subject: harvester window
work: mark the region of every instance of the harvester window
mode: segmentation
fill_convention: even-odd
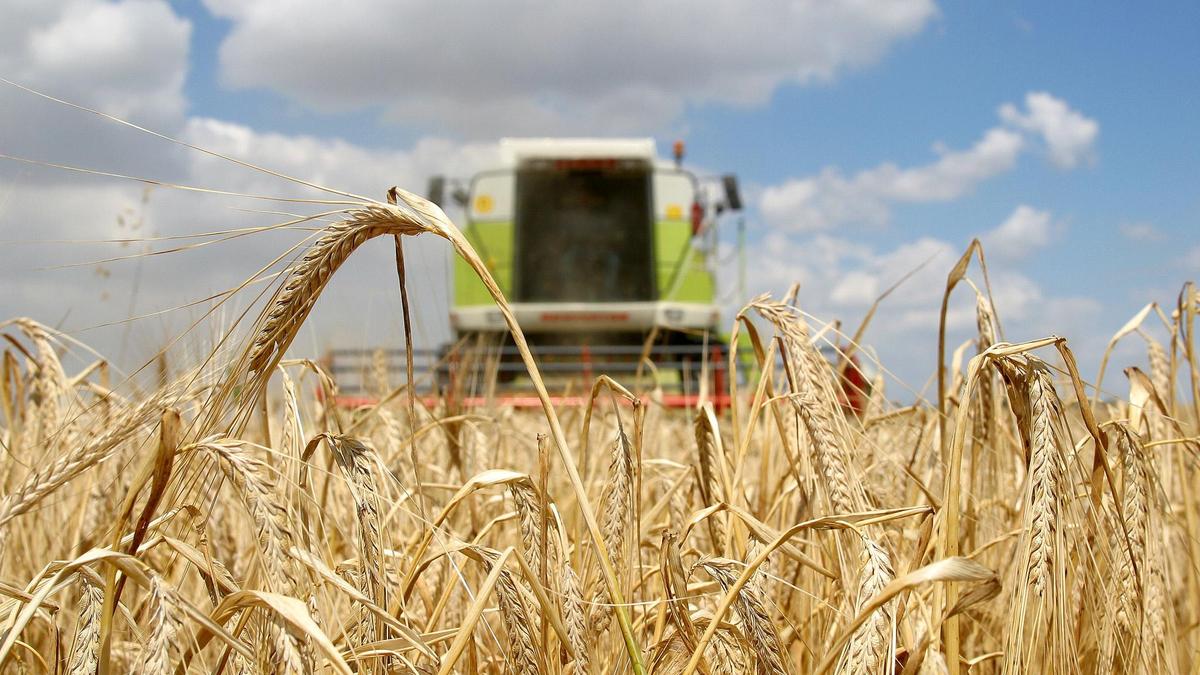
[[[518,170],[516,192],[516,292],[518,300],[528,302],[612,302],[653,300],[654,274],[651,253],[651,222],[650,172],[643,163],[617,163],[581,168],[560,163],[549,163]]]

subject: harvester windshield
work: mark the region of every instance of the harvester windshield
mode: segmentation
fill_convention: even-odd
[[[655,281],[652,260],[652,226],[651,169],[646,162],[623,160],[548,160],[529,163],[517,170],[515,192],[515,298],[521,302],[607,302],[654,300]]]

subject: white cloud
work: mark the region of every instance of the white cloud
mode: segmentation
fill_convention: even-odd
[[[1036,209],[1026,205],[1019,205],[1007,219],[996,228],[984,234],[982,240],[987,254],[1009,259],[1020,259],[1036,249],[1041,248],[1049,244],[1057,227],[1050,212]]]
[[[56,97],[106,112],[167,133],[176,133],[183,123],[186,104],[184,85],[187,70],[191,25],[162,0],[76,0],[60,2],[52,1],[5,3],[0,15],[0,76]],[[178,153],[143,135],[52,101],[41,99],[10,85],[0,83],[0,117],[4,124],[3,153],[35,159],[170,180],[179,177]],[[77,175],[26,168],[28,179],[62,183],[80,180]],[[0,180],[9,169],[0,168]]]
[[[1195,246],[1184,254],[1180,261],[1184,267],[1188,268],[1194,274],[1198,270],[1200,270],[1200,246]]]
[[[822,230],[844,223],[885,224],[890,216],[890,204],[898,202],[918,203],[951,201],[968,193],[983,181],[1011,170],[1024,146],[1024,140],[1020,134],[1001,128],[994,128],[987,131],[971,148],[959,152],[937,148],[939,158],[930,164],[902,169],[889,162],[846,178],[835,168],[827,169],[815,177],[791,180],[765,190],[760,204],[763,214],[769,222],[799,230]]]
[[[1151,223],[1142,221],[1144,222],[1130,222],[1119,224],[1119,232],[1126,238],[1132,241],[1144,242],[1164,240],[1165,236],[1161,230]]]
[[[423,190],[425,179],[434,174],[465,176],[496,163],[499,147],[494,143],[462,144],[443,139],[428,137],[420,139],[408,150],[368,148],[341,140],[255,131],[245,126],[209,118],[191,118],[187,124],[183,138],[195,145],[312,182],[374,198],[381,198],[389,186],[396,185]],[[304,188],[289,185],[264,173],[238,167],[218,158],[198,154],[191,157],[192,179],[206,186],[230,188],[242,192],[269,194],[294,193]]]
[[[815,176],[791,179],[764,189],[759,204],[762,214],[769,224],[798,231],[821,231],[848,224],[879,226],[889,222],[892,204],[946,202],[963,197],[988,180],[1012,171],[1022,153],[1028,148],[1031,135],[1041,136],[1049,147],[1051,160],[1066,169],[1092,154],[1091,144],[1098,132],[1098,125],[1070,108],[1062,101],[1044,93],[1034,92],[1026,97],[1030,113],[1022,116],[1011,103],[1001,107],[1000,116],[1009,126],[990,127],[971,147],[964,150],[949,150],[939,143],[933,147],[938,159],[927,164],[903,168],[887,162],[847,177],[836,167],[827,168]]]
[[[1010,103],[1000,107],[1000,116],[1005,122],[1018,128],[1041,136],[1046,145],[1050,161],[1060,168],[1071,169],[1083,162],[1094,161],[1094,145],[1099,132],[1099,124],[1070,107],[1067,103],[1046,92],[1030,92],[1025,97],[1026,112],[1022,112]]]
[[[852,271],[836,282],[829,297],[835,304],[846,305],[868,306],[880,295],[879,280],[878,276],[860,271]]]
[[[781,292],[794,282],[802,284],[803,296],[828,308],[865,310],[883,290],[910,272],[925,265],[906,285],[906,292],[896,296],[897,305],[912,306],[940,296],[946,270],[954,264],[958,254],[948,242],[931,238],[922,238],[905,243],[889,251],[878,251],[873,247],[843,238],[820,234],[811,238],[800,238],[772,230],[749,253],[751,277],[749,281],[751,289]]]
[[[182,89],[186,72],[191,23],[175,14],[168,3],[158,0],[123,0],[115,3],[96,0],[76,0],[69,2],[24,3],[5,8],[7,29],[0,29],[0,70],[9,78],[36,89],[103,110],[119,117],[158,124],[176,121],[184,111],[185,101]]]
[[[932,0],[896,0],[882,5],[854,0],[811,0],[748,6],[731,0],[702,0],[685,4],[616,0],[604,3],[540,3],[414,0],[400,5],[382,0],[331,3],[320,0],[297,2],[208,0],[210,10],[234,23],[220,51],[223,81],[234,87],[272,89],[319,111],[380,107],[391,119],[485,136],[509,133],[624,132],[656,130],[675,121],[687,105],[710,103],[753,105],[764,103],[781,85],[831,79],[843,70],[873,63],[899,41],[922,30],[938,13]]]
[[[890,218],[890,210],[883,197],[855,179],[847,179],[836,169],[830,168],[815,177],[791,180],[764,189],[758,205],[767,223],[800,231],[817,231],[830,229],[842,223],[882,224]]]

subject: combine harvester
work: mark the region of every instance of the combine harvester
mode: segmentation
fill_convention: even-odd
[[[659,160],[653,139],[546,139],[502,139],[501,165],[460,183],[437,177],[431,178],[427,197],[440,205],[462,208],[464,233],[489,267],[524,330],[549,387],[565,405],[585,401],[594,378],[603,373],[630,385],[653,385],[662,392],[661,403],[673,407],[692,407],[705,398],[719,407],[728,404],[728,344],[722,337],[716,278],[717,222],[723,215],[742,211],[742,201],[735,175],[702,179],[682,166],[684,145],[674,143],[674,162]],[[516,406],[538,405],[500,313],[469,265],[454,257],[449,321],[456,340],[439,350],[414,351],[414,359],[430,384],[467,406],[489,399]],[[403,350],[332,350],[328,365],[348,395],[363,396],[371,372],[384,368],[393,374],[405,370]]]

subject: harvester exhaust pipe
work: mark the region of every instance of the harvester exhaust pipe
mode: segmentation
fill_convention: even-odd
[[[433,203],[441,207],[445,207],[445,193],[446,181],[444,176],[436,175],[429,178],[426,193],[426,198]]]
[[[727,207],[733,211],[742,211],[743,204],[736,175],[730,174],[725,174],[722,178],[722,183],[725,195],[725,202]]]

